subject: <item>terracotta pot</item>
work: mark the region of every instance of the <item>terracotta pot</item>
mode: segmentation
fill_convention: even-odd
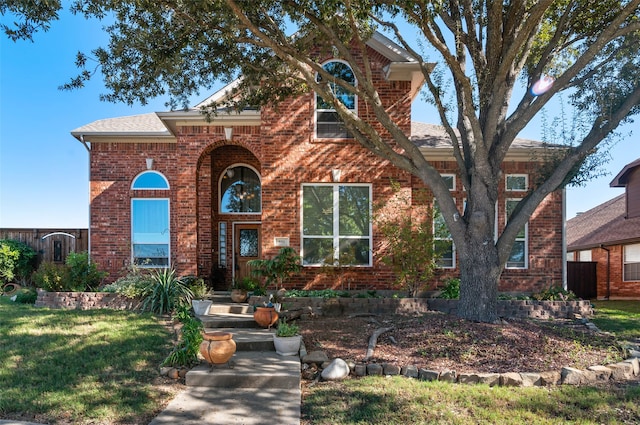
[[[278,320],[279,316],[273,307],[255,307],[254,315],[254,319],[258,325],[264,328],[268,328],[275,324]]]
[[[232,289],[230,294],[231,298],[232,301],[238,303],[245,302],[247,298],[248,294],[246,290],[240,289]]]
[[[212,364],[222,364],[228,362],[235,352],[236,350],[236,344],[232,337],[232,333],[228,332],[202,332],[204,340],[200,345],[200,352],[208,363]]]

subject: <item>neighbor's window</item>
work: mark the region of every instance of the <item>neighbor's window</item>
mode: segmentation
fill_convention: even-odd
[[[220,208],[221,213],[261,213],[261,182],[258,173],[253,169],[239,164],[238,166],[230,167],[224,172],[220,181],[220,191],[221,195]]]
[[[509,258],[506,265],[507,268],[520,268],[522,269],[527,268],[527,253],[528,223],[524,226],[517,235]],[[520,199],[508,199],[506,202],[506,216],[508,221],[512,213],[520,201]]]
[[[156,171],[145,171],[138,175],[133,181],[131,189],[148,190],[169,190],[169,184],[166,178],[160,173]]]
[[[583,262],[591,262],[592,260],[592,251],[590,250],[582,250],[578,252],[578,261]]]
[[[434,203],[433,222],[434,248],[434,252],[436,256],[436,263],[438,267],[445,268],[455,268],[455,247],[450,232],[437,203]]]
[[[506,177],[506,191],[526,191],[528,188],[528,176],[525,174],[508,174]]]
[[[131,207],[132,227],[132,250],[133,264],[143,267],[169,267],[169,252],[170,240],[169,217],[169,199],[163,199],[139,198],[137,199],[132,199]]]
[[[372,243],[371,216],[371,186],[363,184],[318,184],[303,184],[302,215],[302,256],[304,265],[330,265],[335,264],[361,266],[368,266],[372,265],[371,250]]]
[[[640,244],[634,244],[632,245],[625,245],[623,249],[624,249],[624,265],[623,274],[624,274],[623,281],[640,281]]]
[[[335,109],[331,104],[326,102],[316,93],[316,138],[352,138],[352,136],[347,130],[342,120]],[[350,111],[356,113],[357,99],[355,95],[343,87],[338,84],[338,80],[342,80],[355,87],[356,83],[355,77],[351,68],[347,63],[340,61],[330,61],[323,65],[323,69],[336,78],[328,83],[332,91],[335,95]],[[316,80],[321,81],[322,77],[318,74]]]

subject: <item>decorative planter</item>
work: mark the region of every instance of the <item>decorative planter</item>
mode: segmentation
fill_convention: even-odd
[[[192,306],[194,311],[196,315],[207,315],[212,304],[212,300],[192,300]]]
[[[269,328],[273,325],[278,321],[279,316],[273,307],[257,307],[256,305],[254,313],[254,319],[258,325],[264,328]]]
[[[247,300],[248,294],[246,290],[240,289],[232,289],[230,294],[232,302],[240,303],[244,302]]]
[[[232,333],[228,332],[202,332],[204,340],[200,345],[200,352],[207,362],[212,365],[227,363],[236,351],[236,344],[232,337]]]
[[[296,355],[299,353],[301,342],[301,335],[297,335],[289,337],[279,337],[274,335],[274,344],[277,354],[284,356],[291,356]]]

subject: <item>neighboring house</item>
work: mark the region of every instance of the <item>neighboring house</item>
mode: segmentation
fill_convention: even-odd
[[[416,178],[360,146],[345,129],[333,109],[311,93],[281,103],[277,109],[245,110],[239,113],[222,113],[207,122],[198,108],[100,120],[71,131],[73,136],[90,147],[90,250],[92,259],[114,279],[133,263],[141,267],[172,267],[179,273],[211,277],[214,287],[222,289],[247,273],[247,260],[274,256],[282,246],[293,246],[303,259],[303,270],[290,283],[297,288],[333,288],[337,280],[344,289],[390,289],[394,278],[391,269],[382,262],[385,244],[371,219],[372,206],[399,198],[390,183],[399,182],[402,196],[412,197],[411,212],[426,211],[425,204],[433,202],[413,195],[425,186]],[[411,122],[411,106],[424,81],[418,65],[404,50],[378,33],[368,43],[368,55],[381,100],[400,126],[449,181],[451,193],[462,211],[465,195],[446,134],[439,126]],[[563,281],[563,196],[557,191],[544,200],[518,238],[501,283],[501,291],[535,291]],[[530,158],[541,158],[545,146],[538,142],[517,139],[504,164],[504,174],[495,229],[503,228],[509,211],[525,196],[540,165]],[[457,275],[457,258],[446,227],[436,226],[437,245],[441,255],[437,281]],[[353,95],[344,94],[341,101],[366,121],[378,122],[370,110]],[[346,63],[326,57],[325,69],[345,75],[354,75]],[[348,266],[330,270],[322,264],[335,262]],[[224,97],[227,92],[223,89],[204,102]]]
[[[567,261],[596,262],[597,295],[598,299],[640,299],[640,160],[636,160],[625,167],[611,182],[610,187],[625,187],[625,193],[567,221]]]

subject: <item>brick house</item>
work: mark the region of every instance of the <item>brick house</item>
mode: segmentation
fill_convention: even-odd
[[[596,262],[596,275],[597,297],[601,299],[640,299],[640,158],[624,167],[609,185],[613,187],[624,187],[626,192],[602,204],[567,221],[567,261]]]
[[[275,255],[282,246],[291,246],[302,255],[304,268],[289,284],[301,288],[336,287],[334,274],[321,265],[330,258],[348,253],[350,267],[338,269],[343,275],[338,289],[391,289],[393,272],[381,261],[384,245],[370,216],[372,205],[398,198],[390,182],[399,182],[402,194],[413,198],[411,211],[420,211],[415,191],[425,186],[415,177],[365,149],[352,139],[331,108],[311,93],[283,102],[277,109],[245,110],[239,113],[222,113],[207,122],[198,108],[100,120],[71,131],[73,136],[90,147],[90,248],[92,258],[115,279],[132,263],[145,267],[172,267],[181,275],[192,274],[211,277],[215,289],[227,288],[231,280],[247,274],[246,261]],[[462,207],[465,195],[445,133],[439,126],[410,122],[412,103],[424,82],[417,63],[401,48],[378,33],[367,44],[376,87],[387,110],[451,184],[451,194]],[[519,237],[501,284],[501,291],[534,291],[563,280],[563,195],[557,191],[546,198]],[[542,143],[518,139],[506,159],[496,229],[504,226],[508,210],[525,195],[538,164],[530,158],[541,156]],[[446,231],[436,235],[441,256],[436,282],[457,274],[455,249]],[[366,121],[377,122],[371,111],[352,94],[343,93],[342,102]],[[327,58],[325,69],[353,76],[347,63]],[[204,102],[226,96],[224,88]]]

